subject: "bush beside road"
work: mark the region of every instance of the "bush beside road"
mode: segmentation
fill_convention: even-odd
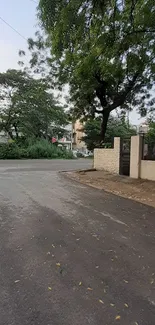
[[[6,143],[0,144],[0,159],[44,159],[42,158],[49,159],[71,159],[73,158],[73,154],[72,152],[65,149],[63,149],[53,144],[52,144],[46,140],[39,140],[35,142],[31,141],[27,143],[17,143],[19,142]]]

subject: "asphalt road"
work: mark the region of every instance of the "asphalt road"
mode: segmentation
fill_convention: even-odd
[[[80,184],[67,179],[65,175],[57,172],[59,170],[68,170],[91,167],[91,161],[87,160],[71,161],[62,161],[14,161],[0,162],[0,325],[111,325],[115,324],[126,325],[155,325],[155,209]]]

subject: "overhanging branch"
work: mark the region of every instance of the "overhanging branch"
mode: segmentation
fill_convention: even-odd
[[[137,79],[139,75],[139,71],[138,73],[137,71],[133,77],[133,79],[129,82],[124,91],[118,94],[115,98],[113,104],[112,104],[107,108],[111,111],[120,106],[123,105],[127,96],[133,88]]]

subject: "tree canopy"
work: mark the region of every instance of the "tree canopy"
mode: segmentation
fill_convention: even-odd
[[[18,70],[9,70],[5,73],[0,73],[0,130],[3,131],[9,135],[11,139],[19,138],[21,135],[27,138],[33,137],[38,138],[47,138],[60,134],[62,137],[63,131],[63,126],[67,124],[67,117],[63,108],[56,101],[50,90],[48,82],[44,79],[36,79],[29,75],[27,72]]]
[[[40,0],[38,9],[40,19],[47,34],[51,45],[51,51],[55,65],[59,82],[61,84],[69,83],[70,87],[70,99],[73,104],[72,115],[79,118],[84,118],[94,117],[96,113],[100,113],[102,117],[102,139],[104,138],[108,120],[110,113],[117,108],[130,110],[135,106],[143,116],[154,109],[154,104],[155,100],[153,92],[149,91],[153,88],[155,77],[155,5],[154,0],[128,0],[124,1],[118,0],[69,0]]]

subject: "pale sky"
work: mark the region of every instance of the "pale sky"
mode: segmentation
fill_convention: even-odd
[[[32,37],[33,39],[34,34],[37,29],[36,6],[37,7],[38,0],[0,0],[0,17],[4,20],[20,33],[24,38],[20,36],[8,26],[0,19],[0,72],[3,72],[9,69],[19,68],[18,63],[20,59],[17,52],[21,49],[27,51],[27,43],[25,39]],[[134,110],[130,115],[130,122],[133,124],[138,124],[141,122],[137,113]]]

